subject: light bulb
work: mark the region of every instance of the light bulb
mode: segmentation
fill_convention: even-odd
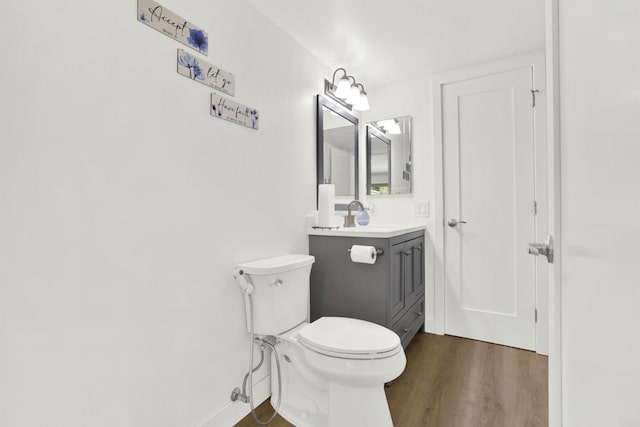
[[[393,119],[389,119],[385,120],[382,120],[377,122],[378,126],[379,126],[386,129],[389,127],[393,126],[395,122]]]
[[[402,133],[399,124],[396,122],[395,121],[392,125],[385,128],[389,133],[390,134],[397,135]]]
[[[340,79],[338,83],[337,87],[334,93],[334,95],[338,98],[344,99],[348,97],[350,93],[350,85],[351,87],[350,80],[345,76]]]
[[[349,95],[346,100],[347,103],[353,105],[357,103],[359,101],[361,93],[360,94],[360,90],[355,84],[350,87],[349,91]]]
[[[360,111],[364,111],[369,110],[370,107],[368,99],[368,95],[363,91],[360,95],[358,102],[353,106],[354,109]]]

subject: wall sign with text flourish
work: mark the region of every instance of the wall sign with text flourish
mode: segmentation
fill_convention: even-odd
[[[204,30],[191,23],[152,0],[138,0],[138,20],[152,28],[196,50],[205,55],[208,55],[208,33]]]
[[[177,72],[181,75],[232,96],[235,94],[235,79],[234,75],[218,67],[198,58],[186,51],[179,48],[177,51]]]
[[[243,105],[219,95],[211,93],[211,101],[210,114],[215,117],[219,118],[257,130],[259,129],[259,115],[257,110]]]

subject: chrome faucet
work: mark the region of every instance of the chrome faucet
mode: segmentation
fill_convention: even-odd
[[[359,206],[359,210],[365,210],[364,206],[361,202],[357,200],[354,200],[349,203],[348,208],[348,215],[344,217],[344,222],[343,227],[355,227],[355,217],[351,212],[351,207],[354,203],[355,204]]]

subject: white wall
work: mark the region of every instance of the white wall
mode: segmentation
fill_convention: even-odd
[[[640,381],[640,344],[638,340],[640,289],[638,262],[640,258],[640,129],[637,124],[640,112],[640,28],[636,20],[640,14],[640,4],[634,1],[614,0],[605,2],[572,0],[559,0],[561,162],[563,258],[562,305],[563,397],[564,427],[640,427],[639,385]]]
[[[210,32],[209,60],[237,75],[236,100],[260,110],[259,132],[208,116],[209,89],[176,74],[176,48],[183,46],[137,21],[135,2],[58,0],[54,2],[4,1],[0,7],[4,22],[0,29],[0,49],[3,53],[0,86],[0,416],[1,426],[136,426],[198,426],[227,407],[231,389],[240,384],[248,363],[248,346],[241,295],[230,275],[235,262],[289,252],[306,252],[305,213],[315,208],[315,96],[331,71],[253,9],[233,1],[167,0],[161,3]]]
[[[374,207],[371,218],[372,223],[387,224],[421,224],[426,226],[426,309],[426,325],[432,331],[435,319],[434,304],[435,298],[434,253],[431,238],[434,234],[433,214],[427,218],[415,216],[415,202],[429,202],[431,212],[434,206],[433,143],[431,77],[425,77],[417,80],[401,82],[368,90],[370,99],[371,109],[361,114],[362,128],[359,151],[366,154],[366,136],[364,123],[404,116],[411,116],[413,123],[413,157],[412,174],[414,194],[407,195],[373,196],[366,197],[366,157],[362,155],[359,164],[361,189],[360,193],[365,201],[365,206]]]

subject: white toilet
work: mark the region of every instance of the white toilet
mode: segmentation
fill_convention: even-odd
[[[308,255],[286,255],[278,257],[238,264],[235,276],[244,292],[247,316],[247,327],[250,333],[250,313],[252,304],[254,335],[275,336],[277,340],[276,348],[281,366],[282,396],[279,413],[290,422],[299,427],[329,426],[334,427],[385,427],[393,425],[384,390],[384,384],[398,377],[405,368],[406,358],[398,336],[389,329],[373,323],[350,318],[324,317],[311,323],[307,323],[308,313],[311,268],[315,258]],[[276,406],[278,395],[276,364],[272,362],[272,406]],[[361,300],[366,304],[366,294]]]

